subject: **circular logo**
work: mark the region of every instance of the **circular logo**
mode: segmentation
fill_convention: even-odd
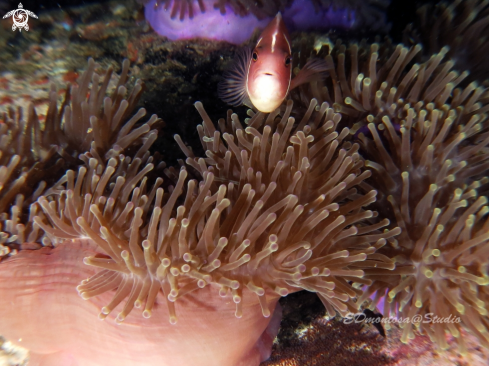
[[[13,14],[13,21],[15,25],[19,28],[23,28],[27,25],[28,19],[29,17],[27,12],[23,9],[16,9]]]

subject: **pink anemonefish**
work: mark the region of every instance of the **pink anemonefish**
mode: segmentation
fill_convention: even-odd
[[[263,31],[254,49],[247,49],[242,52],[238,53],[234,67],[224,74],[224,80],[219,84],[218,91],[219,97],[225,102],[234,106],[238,106],[243,104],[265,113],[271,112],[280,106],[291,90],[300,85],[315,80],[319,77],[323,77],[328,68],[325,61],[318,59],[309,60],[296,76],[292,80],[292,61],[290,37],[280,12],[279,12]]]

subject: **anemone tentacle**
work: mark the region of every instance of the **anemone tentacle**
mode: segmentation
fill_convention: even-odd
[[[371,174],[359,172],[364,163],[358,154],[359,145],[342,142],[349,130],[334,132],[340,117],[325,105],[314,114],[315,102],[311,104],[311,125],[303,124],[300,130],[293,130],[294,118],[289,116],[292,104],[284,117],[255,115],[244,130],[236,115],[231,115],[227,122],[221,121],[222,139],[200,104],[195,105],[205,120],[199,129],[208,158],[198,158],[176,137],[183,150],[189,154],[188,167],[180,169],[174,187],[166,192],[156,184],[150,193],[141,173],[129,184],[122,182],[111,187],[106,184],[114,178],[116,159],[111,159],[101,178],[94,174],[96,167],[88,175],[83,167],[75,181],[72,172],[55,196],[40,197],[39,202],[50,223],[36,219],[36,223],[54,237],[69,239],[87,235],[100,246],[105,255],[99,258],[87,258],[84,263],[102,268],[102,272],[82,283],[78,289],[84,299],[117,288],[112,302],[102,309],[102,319],[121,302],[126,300],[125,307],[117,318],[121,322],[134,307],[145,305],[143,316],[150,317],[155,296],[161,290],[165,294],[171,322],[176,322],[174,302],[185,295],[211,284],[220,287],[220,296],[231,296],[236,304],[236,316],[241,317],[242,289],[247,288],[259,298],[264,316],[270,316],[266,298],[283,296],[300,288],[317,292],[331,315],[338,311],[343,315],[355,309],[354,299],[363,292],[349,283],[367,284],[362,278],[365,268],[377,267],[391,270],[395,267],[389,258],[376,256],[375,251],[399,233],[399,229],[379,231],[390,222],[386,219],[379,225],[368,226],[367,220],[376,214],[362,208],[375,201],[376,191],[360,196],[354,188]],[[201,180],[187,179],[189,169],[201,176]],[[134,187],[142,177],[139,187]]]

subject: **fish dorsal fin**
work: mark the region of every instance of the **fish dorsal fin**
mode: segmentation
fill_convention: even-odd
[[[224,79],[218,84],[218,95],[220,99],[229,104],[236,107],[242,105],[252,106],[252,104],[247,91],[246,85],[249,67],[252,55],[252,48],[247,47],[237,52],[234,63],[223,75]]]
[[[330,68],[325,60],[317,58],[312,59],[308,60],[304,67],[300,71],[292,80],[289,90],[293,89],[300,85],[305,84],[319,79],[323,79],[327,76],[327,72],[331,69]]]

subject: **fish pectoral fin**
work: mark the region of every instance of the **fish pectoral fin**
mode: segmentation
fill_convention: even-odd
[[[251,104],[246,87],[246,83],[249,66],[251,60],[252,52],[252,48],[246,48],[237,52],[233,65],[223,74],[223,79],[218,86],[218,95],[220,99],[229,104],[236,107],[244,104],[248,106],[247,101]]]
[[[304,84],[321,79],[324,79],[327,75],[328,71],[331,70],[331,66],[328,65],[326,61],[322,59],[315,58],[307,61],[305,65],[299,72],[291,81],[290,90],[295,88],[300,85]]]
[[[251,100],[246,92],[246,96],[243,98],[242,105],[244,105],[251,109],[256,110],[256,108],[251,101]]]

